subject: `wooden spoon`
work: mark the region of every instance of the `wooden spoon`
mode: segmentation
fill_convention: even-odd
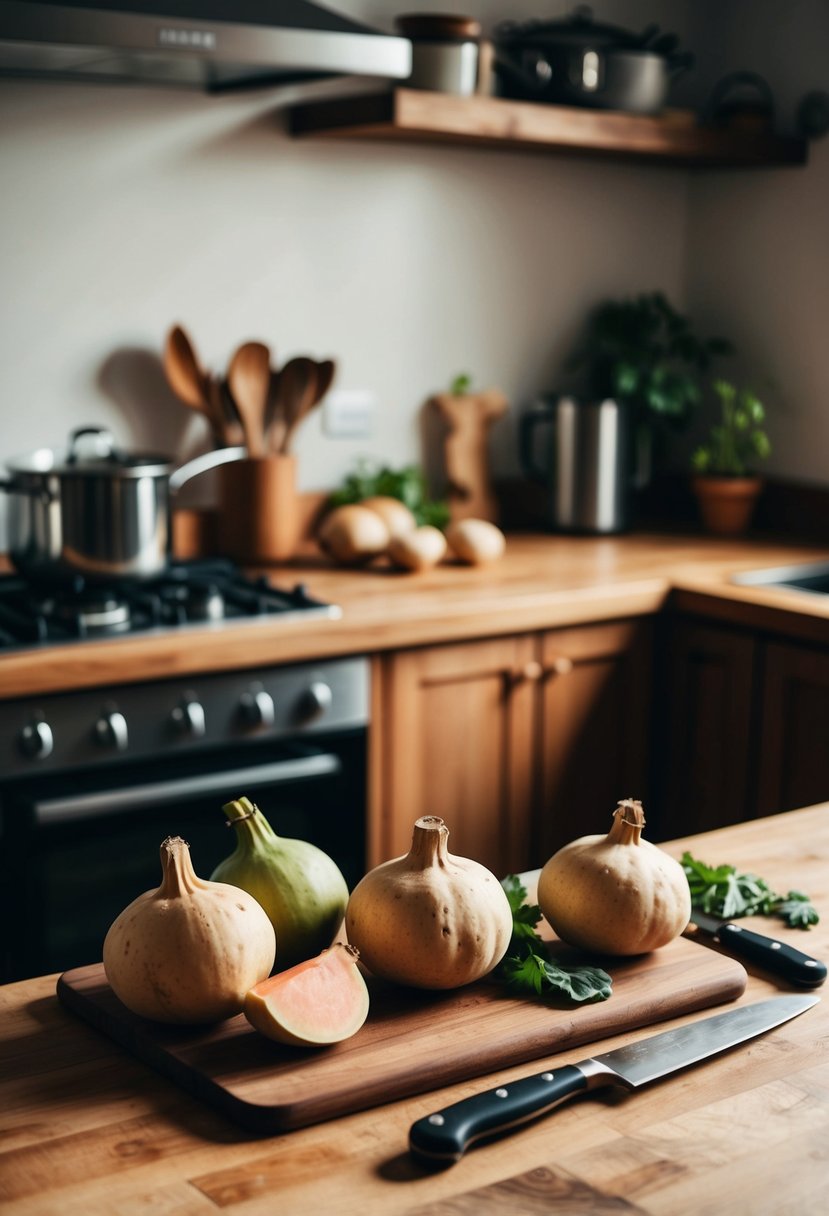
[[[317,390],[314,405],[318,404],[326,395],[330,389],[332,383],[336,372],[336,365],[334,361],[329,359],[321,361],[317,363]]]
[[[201,367],[192,344],[182,327],[174,326],[167,335],[163,357],[163,366],[170,386],[177,397],[190,408],[203,414],[209,421],[216,446],[224,446],[224,438],[220,419],[215,410],[210,388],[210,378]]]
[[[245,436],[234,403],[231,398],[225,381],[220,376],[210,376],[209,381],[209,386],[212,408],[222,435],[222,446],[229,447],[242,447],[245,443]]]
[[[245,444],[251,457],[260,458],[265,455],[264,435],[266,410],[270,388],[270,352],[268,346],[258,342],[248,342],[241,345],[233,355],[228,369],[227,382],[238,413],[245,439]]]
[[[288,361],[280,371],[278,391],[284,429],[279,448],[282,453],[288,453],[298,424],[316,403],[318,386],[317,364],[313,359],[303,356],[298,356]]]

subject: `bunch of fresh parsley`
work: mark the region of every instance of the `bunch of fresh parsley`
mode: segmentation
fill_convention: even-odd
[[[785,895],[775,893],[765,880],[750,873],[739,873],[733,865],[722,865],[713,867],[695,858],[687,851],[682,854],[681,862],[689,884],[693,908],[727,920],[752,915],[780,916],[789,926],[807,929],[820,920],[818,914],[807,895],[793,889]]]
[[[610,997],[612,990],[612,978],[600,968],[587,966],[565,967],[550,958],[546,945],[535,929],[542,916],[540,906],[526,903],[528,892],[516,875],[510,875],[501,882],[509,901],[513,919],[512,938],[505,957],[498,969],[499,976],[514,990],[525,995],[543,996],[548,993],[562,994],[579,1003],[603,1001]]]

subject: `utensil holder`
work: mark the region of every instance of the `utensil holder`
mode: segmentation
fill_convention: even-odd
[[[222,465],[219,470],[219,509],[217,531],[218,548],[221,555],[242,564],[255,565],[282,561],[293,556],[299,542],[300,518],[296,488],[296,457],[282,454],[259,458],[248,458]]]

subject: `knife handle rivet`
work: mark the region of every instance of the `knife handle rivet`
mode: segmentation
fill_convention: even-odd
[[[771,941],[771,947],[773,950],[777,950],[781,949],[781,943],[776,941]]]
[[[506,1098],[508,1095],[508,1090],[505,1088],[499,1088],[495,1090],[495,1095],[500,1098]]]
[[[554,1078],[554,1074],[551,1072],[546,1072],[541,1075],[541,1079],[548,1082],[552,1081]]]
[[[444,1116],[438,1113],[436,1113],[429,1116],[428,1119],[429,1124],[436,1126],[442,1126],[445,1121]]]
[[[813,959],[806,959],[804,966],[815,968],[814,967],[818,966],[818,962]]]

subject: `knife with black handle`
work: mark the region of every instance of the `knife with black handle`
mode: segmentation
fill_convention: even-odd
[[[776,974],[794,984],[806,987],[818,987],[825,981],[827,974],[827,965],[782,941],[756,933],[737,924],[720,919],[695,909],[691,914],[691,922],[705,933],[710,935],[735,957],[745,960]]]
[[[816,1004],[820,998],[810,994],[790,994],[739,1007],[633,1043],[622,1048],[508,1083],[435,1111],[417,1121],[410,1127],[409,1146],[413,1155],[430,1163],[447,1165],[457,1161],[472,1142],[507,1130],[546,1113],[578,1094],[603,1086],[619,1086],[630,1091],[745,1042],[785,1022]]]

